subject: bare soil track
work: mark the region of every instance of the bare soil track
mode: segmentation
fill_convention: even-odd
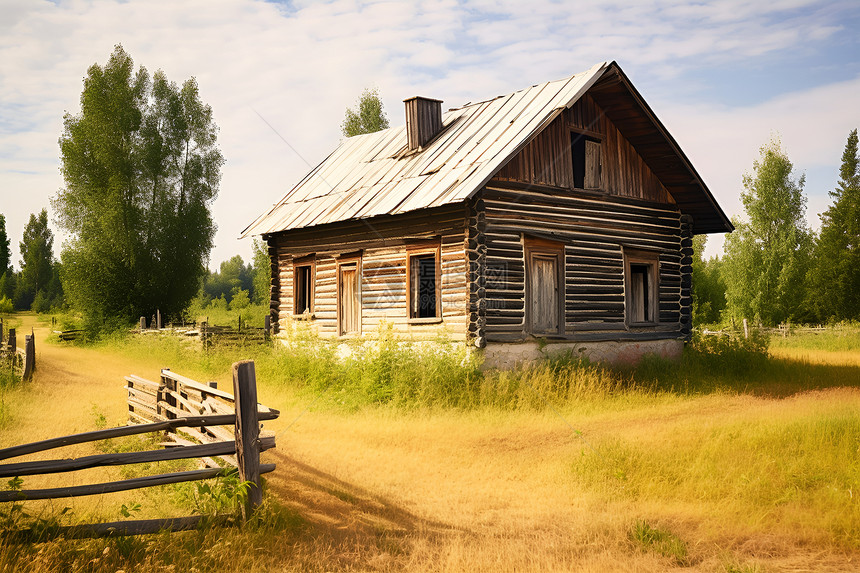
[[[727,571],[735,563],[749,571],[860,571],[856,554],[826,547],[806,547],[783,537],[708,526],[707,508],[634,506],[628,501],[606,504],[571,486],[570,464],[584,449],[583,441],[552,413],[487,413],[441,412],[410,415],[376,410],[348,414],[313,410],[295,421],[304,407],[278,403],[278,393],[262,385],[260,401],[283,411],[281,419],[266,427],[278,433],[278,449],[265,453],[264,462],[277,462],[277,471],[268,475],[268,493],[299,512],[307,524],[301,540],[291,539],[283,551],[319,554],[327,570],[440,571]],[[123,423],[126,409],[123,376],[134,373],[151,378],[164,366],[182,372],[181,365],[158,364],[149,359],[132,360],[100,350],[45,342],[50,329],[25,314],[19,333],[35,330],[38,366],[34,382],[10,397],[11,418],[0,433],[0,447],[94,428],[94,407],[110,424]],[[729,416],[766,407],[767,399],[737,396],[666,405],[634,415],[593,415],[576,423],[588,435],[634,435],[664,431],[666,424],[695,423],[706,411],[709,416]],[[678,532],[690,548],[690,560],[683,567],[662,556],[641,552],[626,537],[634,518],[652,518]],[[811,392],[808,400],[857,399],[857,390]],[[84,448],[63,455],[90,453]]]

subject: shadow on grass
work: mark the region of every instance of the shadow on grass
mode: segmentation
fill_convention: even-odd
[[[653,356],[645,357],[635,369],[615,370],[632,376],[640,385],[659,392],[675,392],[687,394],[705,394],[715,392],[734,392],[763,397],[784,398],[807,391],[841,387],[860,387],[860,366],[840,364],[820,364],[796,359],[759,355],[732,356],[724,357],[699,353],[692,351],[686,352],[680,363]]]
[[[267,478],[268,489],[285,505],[301,514],[312,536],[324,539],[333,547],[339,546],[354,552],[363,547],[368,553],[368,557],[381,551],[394,556],[409,554],[413,538],[420,536],[424,540],[441,540],[450,533],[472,533],[451,525],[421,518],[390,501],[302,462],[278,450],[270,450],[267,454],[277,465],[277,470]],[[347,561],[354,565],[354,555]]]

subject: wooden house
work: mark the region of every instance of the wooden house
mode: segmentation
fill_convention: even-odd
[[[634,359],[647,351],[676,356],[690,336],[692,234],[732,231],[732,225],[683,152],[615,62],[598,64],[586,72],[441,113],[441,101],[418,97],[405,100],[406,125],[346,139],[279,202],[247,227],[242,236],[263,235],[272,260],[271,310],[274,324],[284,333],[300,320],[324,338],[354,337],[374,332],[385,322],[406,339],[448,337],[483,349],[487,363],[502,366],[555,350],[571,349],[597,359]]]

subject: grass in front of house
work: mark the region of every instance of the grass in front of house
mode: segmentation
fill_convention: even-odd
[[[82,569],[99,571],[201,570],[339,570],[422,571],[663,570],[683,565],[694,571],[769,571],[788,567],[842,571],[857,558],[858,521],[856,449],[860,439],[860,367],[795,361],[726,343],[723,347],[691,348],[679,365],[651,358],[635,369],[611,369],[562,357],[513,372],[481,372],[452,347],[431,359],[416,357],[382,339],[346,362],[310,338],[304,351],[275,347],[220,348],[206,353],[177,339],[134,337],[104,341],[94,348],[69,348],[110,363],[127,361],[129,370],[148,377],[140,365],[163,366],[204,381],[211,378],[229,384],[229,365],[238,358],[255,358],[261,402],[282,410],[281,418],[266,425],[278,434],[278,449],[265,455],[280,468],[269,476],[266,497],[276,504],[261,528],[215,530],[123,540],[59,541],[0,554],[0,564],[15,570]],[[122,504],[140,503],[143,513],[155,511],[149,498],[135,493],[122,499]],[[85,395],[63,393],[64,409],[90,405]],[[24,395],[14,408],[27,407]]]

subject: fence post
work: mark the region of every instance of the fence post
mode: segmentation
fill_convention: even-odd
[[[34,344],[32,335],[25,335],[25,349],[24,364],[22,376],[22,380],[26,381],[31,379],[35,365],[35,355]]]
[[[8,328],[8,339],[7,341],[9,350],[13,353],[16,351],[16,347],[17,343],[16,338],[16,328]]]
[[[157,413],[165,419],[174,419],[178,416],[173,411],[167,408],[162,408],[161,403],[162,401],[169,406],[176,407],[177,401],[174,393],[176,390],[176,381],[163,375],[163,371],[170,371],[170,368],[164,368],[160,377],[160,385],[157,396]]]
[[[145,317],[141,316],[139,322],[139,328],[141,332],[145,330],[146,328],[146,321]]]
[[[236,450],[240,481],[251,482],[243,514],[244,519],[248,519],[253,515],[255,508],[261,504],[262,498],[260,475],[260,461],[259,424],[257,406],[257,394],[254,361],[241,361],[233,364],[233,381],[236,416],[235,429]]]
[[[4,337],[3,336],[4,333],[3,320],[4,319],[0,318],[0,349],[2,349]]]
[[[265,340],[269,341],[271,334],[271,316],[267,314],[264,319],[264,336]]]
[[[156,315],[157,325],[157,329],[160,330],[162,329],[162,317],[160,311],[160,309],[157,309]]]
[[[748,322],[746,318],[743,318],[743,323],[744,337],[748,339],[749,337],[749,329]]]

